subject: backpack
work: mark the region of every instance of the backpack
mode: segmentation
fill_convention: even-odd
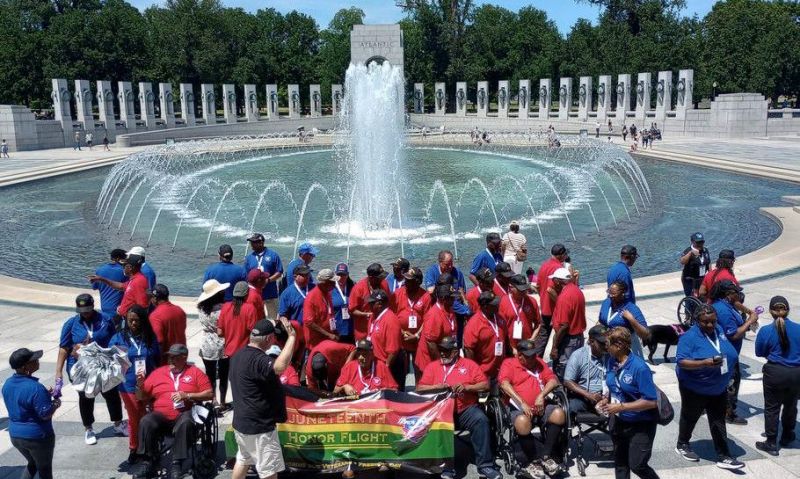
[[[668,425],[673,421],[675,414],[674,409],[665,393],[661,389],[656,386],[657,394],[657,406],[656,410],[658,416],[657,421],[659,425],[664,426]]]

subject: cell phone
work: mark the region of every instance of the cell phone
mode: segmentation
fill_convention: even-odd
[[[713,361],[715,364],[720,363],[721,363],[723,359],[721,355],[717,355],[713,357]]]

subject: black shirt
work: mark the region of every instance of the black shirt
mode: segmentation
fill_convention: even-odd
[[[684,266],[682,272],[682,278],[703,278],[707,272],[711,269],[710,258],[710,254],[708,249],[702,248],[699,256],[692,256]],[[693,248],[687,247],[683,252],[681,256],[685,256]]]
[[[278,376],[274,370],[274,359],[268,356],[264,351],[248,345],[235,354],[231,360],[229,377],[233,394],[234,413],[233,420],[233,426],[236,431],[245,434],[260,434],[274,430],[276,423],[285,422],[287,416],[285,402],[285,395]]]

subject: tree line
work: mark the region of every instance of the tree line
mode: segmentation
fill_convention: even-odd
[[[776,101],[780,96],[796,98],[800,90],[800,1],[732,0],[717,3],[704,18],[681,16],[684,0],[578,0],[603,7],[596,23],[580,18],[564,36],[544,11],[528,6],[515,12],[493,4],[474,5],[473,0],[410,0],[407,4],[402,25],[405,45],[405,72],[408,82],[425,82],[430,92],[435,81],[448,83],[529,79],[610,75],[685,68],[695,69],[695,96],[708,96],[717,82],[716,92],[759,92]],[[321,28],[312,17],[295,11],[285,14],[269,8],[250,13],[240,8],[225,8],[219,0],[167,0],[163,6],[153,6],[142,12],[123,0],[0,0],[0,103],[26,104],[34,108],[50,108],[51,78],[147,81],[209,83],[259,84],[276,83],[284,89],[287,83],[299,83],[303,92],[310,83],[321,83],[324,101],[330,101],[330,84],[342,82],[350,54],[349,35],[353,25],[364,23],[364,11],[355,7],[338,11],[327,27]]]

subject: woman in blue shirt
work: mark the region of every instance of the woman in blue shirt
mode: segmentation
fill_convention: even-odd
[[[130,452],[128,460],[129,464],[136,462],[137,458],[136,451],[138,447],[138,426],[141,419],[146,413],[146,404],[136,398],[135,393],[137,375],[147,376],[158,367],[160,356],[159,344],[152,328],[147,310],[138,305],[134,305],[129,310],[126,316],[126,322],[127,328],[115,334],[109,343],[109,347],[116,346],[126,352],[131,365],[126,372],[124,380],[118,387],[121,398],[128,415],[129,435],[129,446]]]
[[[347,307],[349,295],[354,285],[353,281],[349,276],[349,270],[347,264],[343,263],[337,263],[335,270],[337,280],[335,284],[335,288],[332,292],[333,307],[335,315],[337,330],[339,337],[339,342],[350,344],[354,343],[352,320]]]
[[[756,356],[767,358],[767,363],[762,367],[763,379],[765,430],[766,440],[755,443],[757,448],[775,456],[779,455],[777,442],[779,413],[783,410],[781,417],[782,429],[780,445],[785,447],[795,440],[794,428],[797,416],[797,402],[800,397],[800,324],[789,320],[787,316],[790,310],[788,301],[783,296],[775,296],[770,300],[769,309],[775,322],[762,328],[758,333],[755,345]]]
[[[694,324],[679,340],[676,356],[677,365],[676,370],[681,398],[681,408],[678,440],[675,451],[686,460],[695,462],[699,461],[699,456],[693,452],[689,444],[694,427],[702,414],[706,413],[717,456],[717,466],[726,469],[741,469],[745,464],[731,457],[727,441],[725,418],[728,384],[738,360],[738,354],[718,324],[716,310],[708,305],[702,305],[694,312]]]
[[[659,479],[658,475],[648,463],[652,453],[652,448],[657,426],[657,391],[649,368],[641,357],[631,354],[631,332],[623,327],[616,327],[607,334],[607,351],[609,356],[606,365],[606,385],[609,394],[596,405],[603,413],[615,416],[613,423],[612,436],[615,452],[615,475],[617,479],[629,478],[631,472],[644,479]]]
[[[34,478],[38,472],[40,479],[52,479],[52,462],[55,443],[55,437],[52,425],[52,416],[61,404],[59,398],[51,398],[50,392],[31,375],[39,369],[39,359],[43,356],[43,351],[31,351],[25,347],[12,352],[8,362],[15,373],[3,384],[2,393],[9,419],[8,429],[12,444],[25,458],[27,463],[23,478]]]
[[[631,351],[636,355],[643,358],[642,341],[647,339],[650,334],[644,315],[637,305],[626,298],[627,284],[619,280],[611,283],[607,291],[608,296],[601,305],[599,312],[599,322],[610,329],[617,327],[624,327],[631,332]]]

